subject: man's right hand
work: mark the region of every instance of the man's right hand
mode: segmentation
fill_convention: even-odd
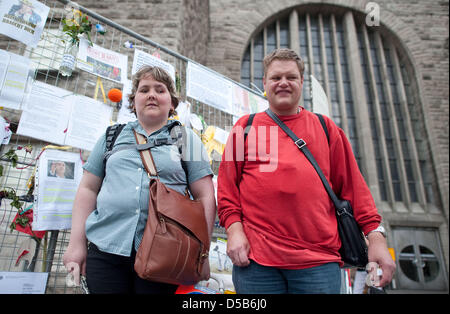
[[[243,229],[243,226],[241,222],[235,222],[228,227],[227,231],[227,254],[230,258],[234,265],[241,267],[248,266],[250,262],[248,256],[250,250],[250,246],[247,238]]]

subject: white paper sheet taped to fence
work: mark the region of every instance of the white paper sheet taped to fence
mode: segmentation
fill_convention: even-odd
[[[19,110],[24,99],[27,99],[27,85],[34,71],[30,63],[31,63],[30,59],[4,50],[0,50],[0,105],[3,107]]]
[[[45,294],[46,286],[49,274],[44,272],[0,272],[0,294]]]
[[[169,63],[162,60],[161,59],[149,54],[137,49],[135,49],[134,57],[133,61],[132,70],[132,75],[134,75],[143,65],[157,66],[165,70],[170,76],[175,84],[175,68]]]
[[[27,136],[60,145],[69,145],[74,147],[91,151],[98,139],[110,124],[112,113],[112,107],[88,97],[77,95],[73,95],[73,93],[57,87],[36,81],[33,85],[28,101],[23,105],[24,109],[20,119],[17,134]]]
[[[225,79],[202,67],[191,62],[189,62],[187,68],[187,83],[186,81],[187,88],[186,92],[188,97],[191,97],[201,102],[214,107],[222,111],[233,114],[232,101],[232,82]]]
[[[0,1],[0,33],[1,33],[9,37],[22,42],[30,47],[35,48],[40,40],[47,18],[50,8],[38,1],[32,0],[23,1],[21,0],[11,0],[9,1]]]
[[[35,197],[33,215],[33,230],[43,231],[44,230],[62,230],[71,228],[72,212],[73,202],[83,173],[81,160],[79,154],[51,149],[46,149],[42,154],[39,160],[38,173],[36,184],[37,195]]]

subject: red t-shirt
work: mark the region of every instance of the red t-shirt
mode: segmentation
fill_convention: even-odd
[[[241,221],[250,244],[249,258],[262,265],[291,269],[298,269],[312,267],[331,262],[338,262],[343,265],[338,250],[341,244],[338,233],[334,206],[317,173],[311,164],[288,136],[266,113],[262,112],[255,115],[250,132],[244,147],[243,140],[243,130],[248,120],[248,115],[239,119],[230,134],[220,165],[218,179],[218,214],[221,225],[228,228],[233,222]],[[381,221],[369,189],[360,172],[349,142],[344,133],[332,120],[324,116],[329,134],[329,142],[317,116],[304,109],[298,114],[279,117],[299,137],[304,140],[338,197],[349,200],[353,208],[355,217],[365,234],[377,227]]]

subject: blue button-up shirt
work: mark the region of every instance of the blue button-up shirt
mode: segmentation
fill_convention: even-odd
[[[141,242],[148,214],[149,188],[149,177],[143,165],[139,152],[134,148],[120,150],[110,156],[104,169],[103,158],[106,147],[105,134],[97,142],[83,168],[96,176],[103,178],[103,182],[97,198],[96,208],[88,217],[86,223],[86,235],[88,240],[96,245],[101,251],[124,256],[130,256],[133,244],[136,250]],[[160,180],[169,187],[184,194],[187,186],[187,182],[192,183],[206,176],[213,174],[206,151],[199,137],[191,129],[186,128],[187,139],[185,163],[187,176],[181,165],[181,156],[176,144],[152,147],[151,151]],[[148,136],[137,120],[127,124],[119,135],[113,148],[136,143],[133,130],[147,137],[147,143],[159,139],[166,138],[170,139],[169,126],[177,121],[169,121],[164,127]]]

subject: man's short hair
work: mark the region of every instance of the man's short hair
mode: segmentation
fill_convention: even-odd
[[[303,77],[304,71],[304,63],[300,56],[293,50],[291,49],[285,48],[281,48],[273,51],[265,57],[263,61],[264,71],[264,77],[266,76],[268,67],[275,60],[291,61],[289,60],[296,61],[301,77]]]

